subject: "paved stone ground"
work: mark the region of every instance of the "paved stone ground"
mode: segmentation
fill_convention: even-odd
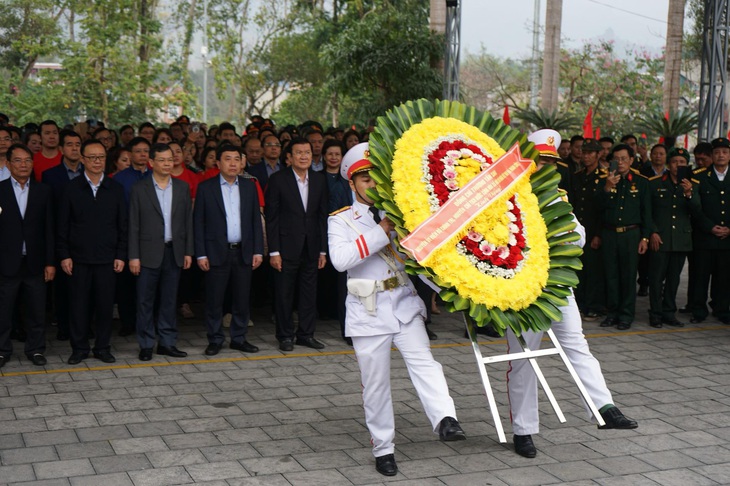
[[[126,485],[145,486],[190,484],[227,485],[354,485],[390,483],[414,485],[681,485],[730,484],[730,328],[712,320],[682,329],[651,329],[646,322],[647,298],[639,298],[637,321],[630,332],[600,329],[597,322],[584,325],[592,351],[599,359],[618,406],[641,425],[632,431],[600,431],[586,419],[576,388],[556,357],[541,358],[540,362],[568,421],[561,425],[546,400],[541,401],[542,433],[534,438],[540,454],[533,460],[518,457],[508,444],[498,443],[471,348],[466,342],[458,315],[436,316],[433,329],[440,335],[433,352],[443,365],[468,441],[442,444],[431,431],[398,352],[393,354],[393,395],[396,415],[398,475],[388,479],[376,473],[363,417],[358,368],[351,348],[344,344],[334,321],[319,323],[318,337],[328,345],[321,353],[297,346],[293,353],[280,353],[273,337],[273,324],[259,314],[249,337],[262,351],[249,356],[227,349],[212,360],[201,354],[207,342],[199,320],[183,321],[179,347],[191,353],[182,361],[157,357],[148,363],[138,362],[135,340],[115,337],[112,348],[119,361],[111,367],[91,358],[76,367],[66,365],[69,344],[53,342],[48,353],[49,365],[42,371],[15,357],[0,376],[0,483],[18,485]],[[504,365],[489,368],[504,425],[510,439]],[[499,355],[507,348],[503,339],[484,339],[483,352]]]

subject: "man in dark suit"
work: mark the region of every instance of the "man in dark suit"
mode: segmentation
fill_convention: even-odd
[[[249,353],[256,353],[259,348],[246,341],[246,335],[249,319],[249,299],[252,270],[260,266],[263,258],[263,229],[255,180],[239,176],[244,164],[239,148],[230,145],[225,145],[217,149],[217,160],[220,176],[205,181],[199,185],[194,212],[195,251],[198,265],[205,273],[206,301],[205,319],[209,344],[205,351],[206,356],[217,355],[226,339],[222,330],[222,320],[224,296],[228,290],[232,291],[232,319],[230,329],[230,348]]]
[[[327,247],[327,216],[328,198],[326,177],[322,174],[311,170],[312,158],[311,144],[306,139],[296,138],[290,144],[292,151],[292,165],[275,173],[270,177],[266,197],[266,213],[268,244],[270,252],[270,264],[275,270],[277,337],[282,351],[293,350],[294,329],[292,314],[295,288],[299,285],[298,292],[299,325],[296,334],[296,344],[322,350],[324,345],[313,337],[315,330],[317,271],[325,266]]]
[[[57,251],[61,269],[69,276],[70,293],[73,297],[70,312],[70,331],[72,354],[68,360],[68,364],[77,364],[88,357],[91,350],[94,357],[106,363],[112,363],[116,361],[110,351],[116,276],[124,268],[127,246],[127,213],[123,187],[111,178],[105,176],[106,149],[99,140],[88,140],[80,147],[85,167],[83,175],[69,182],[62,197],[59,211]],[[88,337],[91,323],[91,307],[95,310],[96,334],[94,349],[90,349]]]
[[[694,177],[698,182],[698,190],[701,206],[701,212],[696,220],[693,242],[694,258],[693,263],[696,269],[696,279],[694,283],[691,323],[701,322],[708,316],[707,301],[708,288],[711,280],[710,305],[713,315],[726,324],[730,324],[730,178],[727,173],[730,160],[730,140],[723,137],[711,141],[713,149],[712,156],[713,164],[707,168],[695,171]]]
[[[12,144],[7,153],[7,162],[11,177],[0,183],[0,368],[10,359],[12,348],[10,337],[12,326],[12,313],[19,290],[23,289],[27,334],[25,345],[25,355],[37,366],[45,366],[45,316],[46,282],[53,280],[55,274],[52,196],[49,187],[31,180],[33,169],[33,154],[25,145]]]
[[[63,193],[70,181],[77,178],[83,174],[84,167],[81,160],[81,150],[82,140],[79,134],[70,130],[61,130],[60,135],[60,144],[62,155],[61,163],[43,172],[41,179],[43,183],[49,185],[52,189],[54,208],[58,211]],[[69,339],[70,296],[69,292],[70,284],[68,275],[57,265],[55,278],[53,282],[53,294],[56,320],[57,324],[57,340],[64,341]]]
[[[141,361],[151,360],[155,339],[155,325],[153,321],[153,309],[156,295],[159,290],[159,313],[157,323],[159,338],[157,354],[175,357],[186,357],[187,353],[177,348],[176,300],[181,268],[188,269],[191,265],[194,246],[191,201],[189,187],[184,181],[172,178],[171,173],[174,164],[172,151],[167,144],[153,144],[150,150],[150,159],[153,176],[144,178],[132,187],[130,198],[129,229],[129,265],[131,273],[137,276],[137,338],[141,349],[139,355]]]

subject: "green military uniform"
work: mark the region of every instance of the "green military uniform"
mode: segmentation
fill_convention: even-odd
[[[694,283],[692,306],[693,322],[700,322],[708,316],[707,303],[707,289],[712,278],[711,300],[710,305],[715,316],[725,323],[730,323],[730,238],[721,239],[711,233],[712,228],[716,225],[730,227],[730,169],[726,170],[722,182],[713,166],[696,171],[694,176],[698,182],[698,190],[701,206],[701,213],[696,220],[693,243],[696,279]]]
[[[569,193],[570,191],[570,175],[571,175],[569,167],[566,163],[561,161],[556,161],[556,169],[561,178],[559,185],[559,188]]]
[[[681,274],[687,254],[692,251],[692,231],[691,214],[698,214],[700,207],[697,186],[693,187],[692,198],[685,198],[682,186],[674,183],[669,172],[651,178],[649,184],[651,196],[651,209],[652,233],[656,233],[661,237],[662,243],[658,251],[649,251],[649,261],[648,272],[650,296],[650,324],[654,327],[661,327],[662,323],[673,325],[681,325],[676,318],[676,296]]]
[[[573,207],[574,213],[580,223],[584,226],[586,234],[586,241],[581,258],[583,268],[578,273],[580,282],[575,291],[576,300],[585,318],[592,319],[605,312],[606,301],[605,297],[604,268],[601,249],[591,249],[591,241],[596,237],[600,238],[603,226],[601,219],[601,213],[598,203],[598,194],[601,176],[606,177],[607,171],[597,165],[594,170],[589,173],[583,168],[571,176],[569,199]]]
[[[603,226],[602,233],[602,248],[606,280],[607,318],[601,326],[617,324],[619,329],[628,329],[633,321],[635,312],[636,290],[636,279],[638,263],[638,247],[642,238],[648,239],[651,233],[651,213],[648,180],[637,171],[632,168],[610,192],[605,191],[606,176],[602,176],[598,192],[599,205],[601,209]]]

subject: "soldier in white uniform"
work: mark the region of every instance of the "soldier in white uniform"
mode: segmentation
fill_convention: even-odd
[[[391,240],[395,234],[393,223],[378,210],[365,192],[376,184],[369,176],[371,165],[368,159],[367,143],[361,143],[348,151],[341,165],[341,175],[348,180],[356,196],[353,206],[344,208],[332,214],[328,222],[329,251],[333,265],[339,271],[348,273],[348,293],[346,301],[346,336],[352,339],[361,374],[366,422],[371,435],[377,471],[390,477],[398,473],[394,455],[394,417],[391,394],[390,379],[391,347],[395,345],[402,355],[421,402],[434,430],[443,441],[464,440],[465,435],[456,418],[455,408],[441,366],[432,356],[424,322],[426,314],[425,307],[404,270],[403,255],[397,252]]]
[[[598,408],[606,424],[602,429],[633,429],[638,427],[637,422],[623,415],[613,402],[598,362],[591,353],[583,333],[581,316],[572,292],[568,299],[568,305],[560,308],[564,319],[552,323],[552,329],[592,400]],[[525,457],[532,458],[536,456],[536,450],[531,435],[539,432],[538,400],[537,395],[537,378],[527,360],[511,361],[508,373],[508,389],[514,437],[514,446],[517,453]],[[560,136],[555,130],[543,129],[535,132],[528,137],[540,152],[538,167],[560,159],[556,149],[560,142]],[[538,350],[544,333],[528,331],[521,334],[530,350]],[[507,333],[509,352],[521,352],[522,348],[510,329]],[[582,247],[585,242],[585,230],[574,216],[577,227],[574,231],[580,233],[581,237],[579,241],[572,243]],[[591,412],[586,405],[589,416]]]

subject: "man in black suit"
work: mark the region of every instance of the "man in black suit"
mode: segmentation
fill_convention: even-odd
[[[290,144],[292,151],[292,165],[275,173],[270,177],[266,195],[266,210],[267,232],[271,266],[276,270],[275,274],[277,335],[281,350],[290,352],[293,348],[294,330],[292,315],[295,288],[299,285],[298,292],[299,325],[296,334],[296,344],[322,350],[324,344],[315,339],[317,271],[326,265],[327,239],[328,196],[326,177],[322,174],[311,170],[312,158],[311,144],[306,139],[296,138]]]
[[[33,167],[33,154],[25,145],[12,144],[7,153],[7,162],[11,177],[0,183],[0,368],[10,359],[12,348],[10,337],[12,326],[12,313],[19,290],[23,289],[27,334],[25,345],[25,355],[37,366],[45,366],[45,316],[46,282],[53,280],[55,273],[52,197],[50,188],[32,179]]]
[[[204,353],[210,356],[218,354],[225,340],[222,328],[223,305],[225,293],[230,289],[233,293],[232,306],[232,319],[230,329],[230,348],[249,353],[256,353],[259,348],[246,341],[246,335],[249,319],[249,299],[252,270],[260,266],[263,258],[263,230],[255,179],[238,176],[244,166],[239,148],[230,145],[225,145],[217,149],[217,160],[220,176],[202,182],[198,187],[194,215],[195,250],[198,266],[205,272],[206,300],[205,319],[209,344]]]
[[[62,155],[62,163],[49,169],[42,173],[42,182],[50,186],[52,191],[54,207],[58,211],[63,193],[70,181],[77,178],[83,174],[84,167],[81,160],[81,149],[82,141],[79,134],[70,130],[61,130],[60,135],[60,144]],[[70,284],[68,275],[57,265],[55,278],[53,282],[53,293],[56,321],[58,326],[57,333],[57,339],[61,341],[69,340],[70,293],[69,292]]]
[[[153,144],[150,150],[150,159],[153,176],[144,178],[132,187],[130,198],[129,229],[129,265],[131,273],[137,276],[137,338],[141,349],[139,355],[141,361],[151,360],[155,339],[155,324],[152,319],[155,297],[159,291],[159,311],[157,323],[159,338],[157,354],[174,357],[184,357],[188,354],[176,347],[178,333],[176,319],[177,292],[181,268],[188,269],[191,265],[194,248],[190,189],[184,181],[172,178],[171,173],[174,164],[172,151],[167,144]]]
[[[127,213],[123,187],[119,183],[104,175],[106,160],[106,149],[99,140],[88,140],[80,147],[85,167],[84,174],[68,183],[62,197],[59,212],[57,250],[61,268],[65,274],[69,276],[71,301],[70,314],[70,333],[72,353],[68,360],[68,364],[77,364],[88,357],[91,350],[94,357],[106,363],[116,362],[110,351],[116,276],[124,268],[127,246]],[[91,322],[91,308],[95,311],[95,343],[92,351],[88,339]]]

